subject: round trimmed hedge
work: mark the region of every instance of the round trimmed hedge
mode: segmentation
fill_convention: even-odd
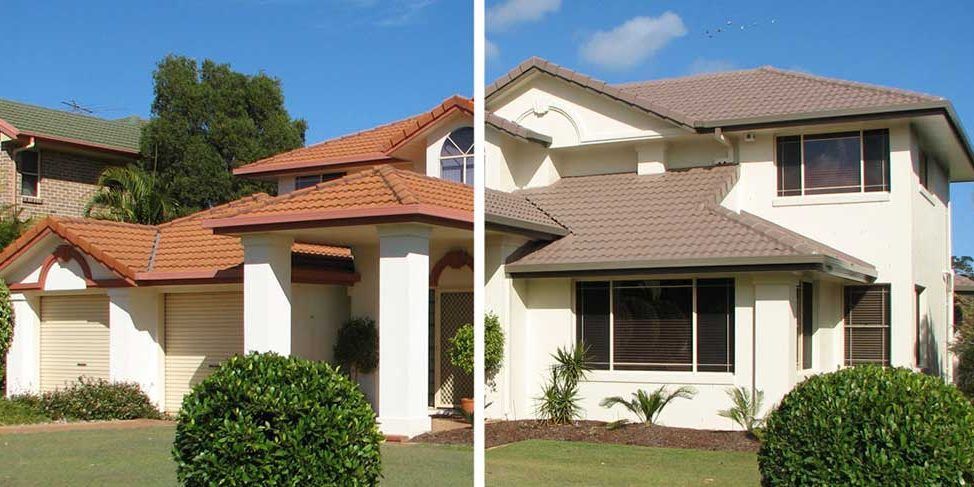
[[[375,485],[381,473],[379,444],[382,438],[377,429],[375,415],[358,386],[329,364],[273,354],[252,354],[232,357],[184,398],[179,416],[173,451],[180,483],[191,485]]]
[[[974,406],[954,387],[946,384],[939,378],[916,373],[906,369],[860,366],[812,377],[795,387],[768,417],[759,456],[759,465],[764,485],[944,485],[970,484],[974,479]]]

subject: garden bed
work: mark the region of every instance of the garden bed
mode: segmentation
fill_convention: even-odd
[[[485,424],[487,448],[521,441],[534,439],[587,442],[673,448],[682,448],[715,451],[757,452],[761,444],[743,432],[702,430],[638,424],[630,424],[610,430],[603,421],[580,421],[566,425],[549,424],[532,420],[490,422]],[[469,444],[472,440],[472,429],[462,429],[425,434],[415,438],[413,442],[448,444]]]

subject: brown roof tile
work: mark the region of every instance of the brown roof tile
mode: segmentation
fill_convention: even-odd
[[[583,269],[598,265],[602,268],[665,267],[667,262],[692,262],[696,265],[718,265],[738,259],[778,258],[783,261],[815,256],[829,257],[865,272],[875,272],[871,265],[849,255],[750,214],[734,212],[720,206],[719,201],[737,180],[737,166],[713,166],[651,175],[639,175],[632,173],[564,178],[548,187],[516,192],[548,212],[571,230],[570,234],[521,256],[509,265],[510,271],[540,271],[549,266]]]
[[[458,96],[452,96],[429,111],[401,120],[369,129],[335,138],[269,157],[235,169],[234,173],[240,175],[252,175],[265,174],[292,169],[296,167],[309,168],[357,162],[380,161],[391,160],[390,152],[405,140],[455,109],[472,112],[472,100]]]
[[[487,223],[508,227],[517,228],[531,232],[544,233],[555,236],[567,235],[569,231],[550,215],[522,195],[500,191],[485,187],[485,218]]]
[[[964,275],[955,273],[954,287],[955,291],[969,293],[974,291],[974,280]]]
[[[539,143],[545,146],[550,145],[552,141],[551,137],[532,130],[514,122],[503,118],[489,111],[485,113],[485,121],[487,125],[513,136],[526,140]]]

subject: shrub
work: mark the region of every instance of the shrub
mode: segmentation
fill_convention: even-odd
[[[616,405],[621,405],[637,416],[640,422],[651,425],[656,424],[659,416],[665,407],[673,400],[678,398],[691,399],[697,392],[691,387],[683,386],[670,393],[664,385],[648,395],[642,388],[631,394],[633,399],[627,400],[620,396],[607,397],[600,402],[601,407],[610,408]]]
[[[587,354],[587,347],[580,344],[569,349],[559,348],[552,356],[556,363],[550,368],[550,377],[543,388],[541,397],[537,398],[538,403],[536,413],[544,421],[559,424],[567,424],[581,417],[580,395],[578,385],[585,377],[589,369],[585,358]]]
[[[102,379],[80,377],[79,381],[62,388],[36,395],[24,395],[14,398],[17,403],[36,408],[45,415],[55,420],[82,421],[105,420],[122,420],[146,418],[155,419],[162,418],[160,413],[137,384],[125,382],[112,382]]]
[[[742,387],[730,388],[726,391],[732,402],[732,407],[728,409],[719,411],[718,415],[732,420],[750,434],[756,437],[756,431],[762,425],[762,420],[758,418],[762,406],[764,394],[762,390],[754,390],[752,394],[746,387]]]
[[[974,317],[968,317],[966,321],[960,326],[956,335],[955,340],[951,347],[951,351],[957,356],[958,362],[954,372],[954,381],[957,386],[970,400],[974,401]]]
[[[6,357],[13,337],[14,327],[14,315],[12,305],[10,299],[10,292],[4,281],[0,278],[0,390],[5,390],[6,378],[6,369],[5,371]]]
[[[334,350],[334,357],[336,362],[349,371],[352,377],[357,377],[358,373],[372,373],[378,365],[379,358],[378,349],[378,335],[374,320],[366,317],[349,319],[339,330]]]
[[[357,385],[333,366],[326,363],[276,355],[252,353],[245,356],[232,357],[184,398],[179,416],[173,450],[179,480],[186,485],[375,485],[381,472],[379,444],[383,437],[378,432],[374,413]]]
[[[23,210],[13,205],[2,205],[0,208],[0,251],[25,232],[33,223],[33,219],[21,219],[20,216]]]
[[[768,418],[759,455],[759,464],[765,485],[958,485],[974,481],[974,408],[955,387],[945,384],[938,378],[915,373],[905,369],[862,366],[811,377],[788,393]]]
[[[487,313],[485,317],[485,358],[485,378],[490,386],[494,387],[494,378],[501,368],[504,352],[504,335],[497,316],[492,313]],[[463,324],[450,340],[449,358],[452,364],[468,374],[474,373],[474,330],[472,324]]]
[[[50,421],[49,417],[45,415],[36,402],[26,401],[22,401],[14,399],[0,399],[0,425],[13,425],[38,423]]]

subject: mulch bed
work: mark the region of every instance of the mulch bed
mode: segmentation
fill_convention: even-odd
[[[533,420],[488,422],[485,426],[487,448],[525,440],[535,439],[588,442],[656,447],[698,449],[702,450],[756,452],[761,444],[743,432],[702,430],[638,424],[629,424],[611,430],[606,427],[606,423],[597,421],[581,421],[567,425],[549,424]],[[472,444],[472,428],[425,434],[412,439],[413,442],[448,444]]]

